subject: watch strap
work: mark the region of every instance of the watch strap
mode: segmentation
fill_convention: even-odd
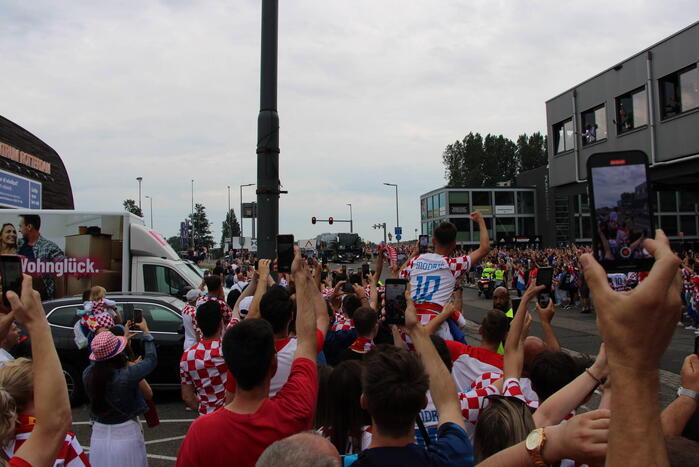
[[[692,390],[680,386],[677,392],[677,396],[685,396],[694,399],[698,404],[699,402],[699,393],[696,392]]]

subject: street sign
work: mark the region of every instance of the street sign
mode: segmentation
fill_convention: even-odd
[[[242,218],[257,218],[257,205],[254,201],[250,203],[243,203],[243,213]]]
[[[396,240],[399,241],[400,241],[402,237],[401,234],[396,234]]]
[[[395,227],[394,231],[395,235],[402,235],[402,227]]]

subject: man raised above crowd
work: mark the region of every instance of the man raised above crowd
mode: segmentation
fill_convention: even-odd
[[[410,260],[401,273],[401,277],[409,279],[411,288],[412,298],[416,305],[419,321],[423,326],[440,313],[454,292],[456,281],[474,265],[487,255],[490,250],[488,230],[480,211],[474,211],[471,215],[471,220],[478,223],[480,235],[480,247],[468,255],[451,258],[456,246],[456,240],[457,230],[453,223],[443,222],[434,230],[433,239],[434,253],[423,253]],[[440,326],[437,333],[440,337],[450,340],[454,338],[447,321]]]

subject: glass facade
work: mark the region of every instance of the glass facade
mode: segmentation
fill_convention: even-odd
[[[538,234],[536,221],[535,190],[527,188],[515,188],[471,189],[467,188],[457,189],[446,188],[422,196],[420,201],[422,221],[422,234],[432,235],[433,231],[441,222],[450,221],[457,227],[457,243],[463,245],[477,245],[480,237],[478,226],[470,220],[470,213],[474,210],[480,210],[484,217],[492,241],[502,238],[510,239],[516,236],[532,237]]]

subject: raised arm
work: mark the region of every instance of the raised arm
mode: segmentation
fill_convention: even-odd
[[[606,272],[592,256],[587,254],[581,256],[585,276],[588,280],[596,310],[599,329],[605,343],[612,384],[613,394],[611,401],[613,417],[611,421],[607,465],[648,465],[667,466],[668,460],[662,429],[658,397],[659,391],[659,361],[670,341],[680,316],[681,304],[680,298],[681,284],[678,266],[680,261],[670,248],[669,241],[662,230],[657,230],[655,240],[646,239],[644,246],[655,258],[655,262],[647,278],[629,293],[614,292],[608,285]]]
[[[662,428],[664,436],[680,436],[689,420],[699,407],[697,401],[691,397],[680,395],[670,404],[664,409],[661,415]],[[681,371],[681,386],[692,391],[699,393],[699,356],[692,354],[685,358]]]
[[[529,288],[524,294],[514,317],[510,325],[505,344],[504,365],[504,379],[515,378],[520,378],[522,371],[524,359],[524,348],[523,341],[526,336],[528,330],[527,317],[531,323],[531,318],[527,310],[529,301],[537,295],[540,291],[544,289],[544,286],[535,286]]]
[[[255,293],[258,281],[258,275],[254,273],[253,277],[247,287],[243,290],[241,294],[236,301],[233,310],[234,317],[240,317],[240,307],[243,300],[244,299],[254,294]]]
[[[35,415],[38,421],[28,439],[14,454],[34,466],[53,466],[72,421],[71,410],[65,380],[38,292],[32,290],[32,276],[23,275],[21,298],[11,291],[6,293],[17,320],[26,327],[30,335],[33,360],[33,382]]]
[[[260,310],[259,308],[261,300],[267,290],[268,280],[270,273],[270,268],[271,260],[267,259],[260,259],[258,263],[258,270],[259,276],[257,281],[257,285],[255,289],[253,300],[248,311],[247,318],[260,318]]]
[[[489,233],[484,219],[479,211],[475,211],[471,213],[470,217],[472,221],[477,223],[479,227],[479,248],[470,254],[473,266],[478,263],[490,252],[490,244]]]
[[[294,358],[307,358],[316,362],[317,351],[316,326],[316,318],[313,303],[313,293],[317,293],[313,288],[307,273],[307,269],[306,263],[301,256],[299,247],[294,247],[295,256],[292,265],[292,274],[296,287],[296,332],[298,343]]]
[[[536,310],[539,316],[541,325],[544,333],[544,340],[547,350],[554,351],[560,351],[560,345],[558,340],[556,337],[551,324],[554,314],[553,300],[549,300],[546,308],[541,308],[537,299],[536,302]]]
[[[415,307],[408,288],[406,292],[407,307],[405,312],[406,328],[416,350],[419,354],[429,377],[429,387],[431,396],[439,415],[439,425],[450,422],[455,424],[466,430],[462,414],[455,384],[449,372],[437,352],[429,336],[422,325],[418,323]]]

